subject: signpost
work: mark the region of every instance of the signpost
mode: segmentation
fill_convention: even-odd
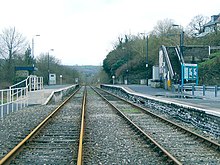
[[[56,85],[56,74],[54,74],[50,73],[49,76],[49,84],[47,85]]]
[[[112,76],[113,82],[113,86],[115,83],[115,76]]]
[[[185,79],[188,83],[189,81],[192,82],[194,81],[196,84],[197,86],[198,84],[198,65],[196,64],[188,64],[184,63],[186,64],[182,64],[181,68],[182,72],[180,73],[182,73],[181,78],[181,84],[184,85],[184,84]]]

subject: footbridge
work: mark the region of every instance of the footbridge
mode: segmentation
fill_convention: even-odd
[[[193,85],[198,85],[198,67],[197,63],[199,60],[203,60],[207,58],[208,58],[209,52],[209,47],[207,46],[184,46],[184,55],[182,50],[181,52],[179,46],[166,46],[162,45],[159,51],[159,67],[160,77],[164,84],[165,89],[171,87],[171,84],[179,84],[183,86],[185,84],[190,85],[195,84]]]

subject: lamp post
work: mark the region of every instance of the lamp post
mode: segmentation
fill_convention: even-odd
[[[184,32],[185,31],[181,30],[180,35],[180,52],[183,58],[184,54],[183,50],[184,44]],[[171,25],[174,27],[178,27],[181,25],[173,24]]]
[[[183,49],[184,45],[184,31],[182,30],[180,34],[180,51],[183,58],[184,55]]]
[[[115,76],[113,75],[112,77],[113,81],[113,86],[115,83]]]
[[[139,33],[143,35],[143,39],[146,40],[146,84],[148,87],[148,65],[149,67],[148,62],[148,52],[149,48],[148,41],[149,38],[147,33],[145,37],[145,33]]]
[[[60,75],[60,85],[62,85],[62,77],[64,76]]]
[[[181,28],[180,37],[180,53],[183,59],[184,55],[184,50],[183,52],[184,44],[184,32]],[[184,68],[184,66],[182,63],[181,68],[181,85],[184,85],[184,70],[183,72]],[[172,26],[176,26],[177,27],[178,26],[179,28],[180,25],[173,24]]]
[[[148,87],[148,49],[149,51],[148,42],[148,34],[146,37],[146,84]]]
[[[35,34],[32,38],[32,50],[31,54],[33,59],[34,59],[34,38],[40,36],[38,33],[36,36]],[[33,65],[34,67],[34,64]]]
[[[54,49],[51,49],[48,51],[48,85],[50,85],[49,81],[50,77],[50,68],[49,67],[50,67],[49,63],[50,65],[49,61],[50,57],[49,53],[50,51],[54,51]]]

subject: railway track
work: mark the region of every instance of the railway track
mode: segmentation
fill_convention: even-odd
[[[137,125],[144,132],[157,142],[159,144],[177,160],[184,164],[220,164],[220,144],[210,140],[202,136],[180,126],[171,121],[168,120],[150,112],[143,108],[135,105],[129,102],[125,103],[126,100],[120,99],[114,95],[112,95],[101,90],[98,91],[102,94],[104,98],[110,102],[110,104],[118,109],[122,115],[126,117]]]
[[[36,128],[34,133],[32,132],[11,151],[4,158],[0,160],[0,164],[83,164],[173,164],[220,164],[220,148],[218,143],[213,142],[187,130],[173,123],[155,115],[140,107],[131,104],[99,89],[92,90],[91,88],[81,88],[78,92],[72,95],[53,112]],[[48,118],[49,122],[45,122]],[[103,95],[100,98],[99,94]]]
[[[163,164],[178,164],[178,162],[175,162],[163,154],[160,153],[158,147],[155,152],[155,145],[152,145],[152,143],[146,142],[146,138],[136,129],[133,128],[127,121],[123,119],[115,109],[110,106],[96,93],[92,90],[88,89],[87,107],[85,119],[86,121],[84,141],[84,150],[83,155],[84,164],[152,164],[156,165]]]
[[[78,149],[80,128],[81,117],[81,113],[83,97],[83,89],[81,89],[73,94],[68,98],[58,107],[51,113],[28,135],[14,148],[2,159],[0,160],[0,164],[76,164],[77,160]]]

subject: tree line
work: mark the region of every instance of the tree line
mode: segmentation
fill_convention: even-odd
[[[33,65],[38,69],[30,74],[35,74],[44,78],[44,83],[47,84],[48,82],[48,72],[57,74],[57,76],[62,75],[63,79],[63,83],[74,83],[74,79],[79,77],[79,73],[75,70],[69,67],[62,65],[60,60],[51,55],[49,55],[46,53],[42,53],[35,58],[31,55],[31,51],[30,44],[24,35],[18,32],[15,27],[10,27],[2,30],[2,32],[0,35],[0,89],[5,88],[21,80],[24,77],[20,77],[16,74],[15,67],[33,67]]]
[[[198,15],[193,18],[189,24],[185,29],[181,26],[175,25],[175,21],[171,19],[166,19],[159,21],[152,31],[146,34],[142,33],[136,34],[137,35],[128,34],[118,37],[117,42],[116,40],[113,49],[107,55],[103,62],[103,70],[105,73],[105,77],[103,74],[103,80],[106,83],[112,83],[112,76],[115,76],[117,83],[124,83],[124,80],[128,80],[128,84],[139,83],[141,79],[152,78],[152,66],[158,65],[158,52],[161,45],[169,46],[173,46],[180,45],[180,34],[184,31],[184,45],[202,45],[211,46],[220,45],[220,36],[219,29],[214,33],[209,34],[202,37],[198,37],[203,31],[203,25],[208,22],[208,18],[202,15]],[[220,83],[220,80],[214,82],[210,81],[211,76],[216,77],[220,77],[220,72],[216,75],[210,74],[208,75],[203,73],[212,73],[213,70],[216,70],[209,64],[207,64],[207,59],[201,58],[201,61],[198,62],[199,66],[199,74],[200,82],[210,84],[216,83]],[[218,56],[210,56],[210,58],[218,58]],[[148,63],[148,69],[146,69],[146,63]],[[146,54],[146,53],[148,51],[148,60]],[[198,54],[203,54],[200,52],[195,52]],[[219,62],[215,66],[220,64]]]

